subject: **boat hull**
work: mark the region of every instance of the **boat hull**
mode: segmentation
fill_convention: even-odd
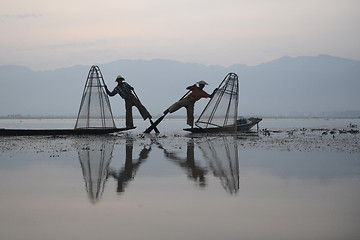
[[[104,128],[106,129],[101,128],[81,129],[0,129],[0,136],[32,136],[36,135],[40,136],[63,135],[99,135],[112,133],[129,130],[136,128],[137,127],[132,127],[134,128]]]
[[[194,133],[211,133],[228,132],[232,132],[234,128],[232,127],[218,127],[204,128],[200,128],[197,127],[193,128],[186,128],[182,130],[187,131]],[[244,132],[248,131],[253,127],[263,120],[260,118],[249,118],[248,121],[247,121],[244,123],[238,120],[237,128],[237,132]]]

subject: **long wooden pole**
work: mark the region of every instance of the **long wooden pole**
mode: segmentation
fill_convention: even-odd
[[[167,108],[164,112],[163,116],[162,116],[153,123],[152,124],[151,126],[144,131],[144,133],[149,133],[154,129],[157,127],[157,126],[164,118],[169,112],[169,111]],[[192,90],[191,89],[187,92],[186,93],[186,94],[179,99],[179,101],[185,98]]]

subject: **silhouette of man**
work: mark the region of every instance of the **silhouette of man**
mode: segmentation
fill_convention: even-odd
[[[118,94],[125,100],[126,120],[126,127],[130,128],[134,127],[133,122],[132,108],[133,106],[137,107],[137,108],[141,115],[144,120],[148,119],[147,118],[151,120],[152,117],[145,107],[142,104],[137,97],[134,96],[132,92],[135,89],[127,83],[126,83],[124,78],[120,75],[115,80],[118,84],[113,90],[112,92],[109,91],[106,85],[104,86],[107,94],[112,97],[113,96],[117,94]]]
[[[191,93],[186,97],[180,100],[169,107],[164,113],[165,115],[167,112],[172,113],[178,110],[182,107],[185,107],[187,111],[187,124],[192,127],[193,127],[194,119],[194,108],[195,102],[202,98],[212,98],[214,95],[217,89],[215,89],[211,95],[204,91],[203,88],[207,85],[209,85],[205,81],[201,81],[197,82],[198,86],[196,86],[196,84],[189,86],[185,89],[191,90]]]

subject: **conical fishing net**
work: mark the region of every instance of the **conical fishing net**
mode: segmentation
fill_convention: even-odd
[[[236,131],[236,127],[239,90],[238,81],[238,76],[234,73],[229,73],[220,84],[217,91],[213,97],[206,106],[198,119],[195,124],[197,126],[204,129],[209,128],[223,128],[230,131]]]
[[[86,83],[84,89],[82,98],[76,123],[75,125],[75,129],[92,128],[116,128],[111,109],[109,99],[103,88],[105,84],[100,70],[98,66],[92,66],[89,72]]]

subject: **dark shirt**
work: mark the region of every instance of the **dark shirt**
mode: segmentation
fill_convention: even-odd
[[[119,94],[124,100],[132,95],[131,91],[134,89],[127,83],[125,82],[121,82],[123,83],[117,85],[112,92],[107,92],[109,96],[113,96],[117,94]]]

